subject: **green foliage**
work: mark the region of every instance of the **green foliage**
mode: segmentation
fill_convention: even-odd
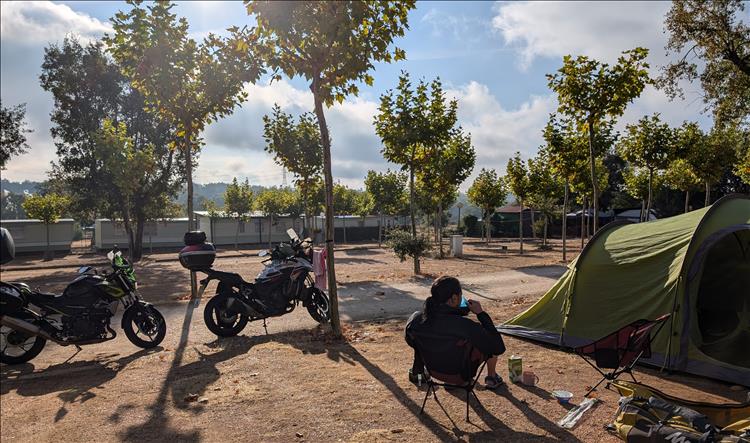
[[[546,142],[546,152],[551,166],[557,175],[565,179],[569,179],[575,174],[578,163],[586,159],[586,142],[581,143],[582,138],[582,134],[576,127],[575,122],[570,119],[565,119],[559,120],[556,114],[551,114],[548,122],[543,131],[543,136]]]
[[[712,110],[717,124],[750,122],[750,23],[745,12],[746,2],[735,0],[706,1],[701,0],[678,0],[673,2],[665,22],[665,30],[669,33],[668,52],[678,56],[676,61],[665,66],[657,84],[664,89],[670,97],[685,97],[679,83],[683,80],[692,82],[699,81],[703,90],[702,96],[707,110]]]
[[[625,191],[634,198],[644,201],[648,198],[649,192],[649,172],[646,168],[628,167],[623,170],[623,177],[625,181]],[[652,188],[657,188],[661,187],[663,180],[662,174],[656,173],[653,178]]]
[[[23,208],[29,218],[39,220],[46,224],[51,224],[56,223],[58,219],[62,217],[66,210],[68,203],[67,197],[57,194],[48,194],[44,195],[31,195],[26,198],[23,203]]]
[[[745,184],[750,184],[750,141],[747,143],[745,143],[738,153],[738,160],[734,168],[734,172]]]
[[[333,203],[334,214],[341,215],[353,215],[357,210],[359,194],[356,190],[351,189],[344,185],[336,183],[333,190]]]
[[[26,127],[25,116],[26,110],[25,103],[15,106],[6,108],[0,101],[0,170],[4,169],[6,164],[11,157],[25,153],[29,148],[25,134],[34,132]]]
[[[570,190],[577,194],[578,203],[582,203],[585,197],[590,205],[592,201],[592,190],[590,168],[588,160],[582,160],[577,165],[576,171],[570,182]],[[597,174],[597,189],[606,189],[609,184],[609,172],[601,158],[597,158],[595,162],[597,172],[602,170],[602,174]]]
[[[273,155],[277,163],[295,175],[295,185],[299,190],[303,201],[306,206],[304,213],[311,214],[316,213],[313,195],[319,182],[323,166],[323,151],[318,123],[314,115],[309,113],[301,114],[296,124],[292,116],[281,111],[279,105],[274,105],[272,115],[263,117],[264,126],[265,150]]]
[[[242,88],[245,82],[257,80],[263,71],[261,61],[255,57],[245,56],[249,50],[248,41],[256,38],[255,34],[247,30],[237,31],[228,39],[222,39],[211,33],[199,43],[189,37],[187,20],[176,16],[171,10],[175,4],[166,1],[151,3],[144,7],[140,0],[129,0],[130,9],[126,12],[118,12],[111,20],[114,34],[106,36],[104,40],[123,74],[130,80],[132,87],[142,94],[146,107],[162,120],[177,128],[175,146],[179,146],[186,161],[187,192],[188,196],[187,209],[191,220],[193,207],[192,170],[194,161],[193,154],[200,144],[200,133],[208,123],[231,113],[234,107],[241,103],[246,97]]]
[[[470,202],[482,210],[486,232],[490,233],[490,218],[495,212],[496,208],[504,204],[507,193],[504,181],[497,174],[495,170],[487,170],[483,168],[480,172],[468,191],[467,196]]]
[[[311,82],[312,94],[319,95],[329,107],[334,101],[343,102],[346,95],[359,93],[358,83],[373,84],[373,78],[368,72],[374,68],[374,62],[390,62],[405,59],[405,54],[400,48],[388,49],[394,38],[403,35],[408,26],[408,12],[416,6],[414,0],[398,1],[366,2],[362,1],[310,2],[245,1],[248,13],[257,21],[256,33],[238,34],[238,38],[248,38],[247,47],[263,45],[260,49],[262,56],[275,73],[283,73],[290,78],[300,76]]]
[[[699,178],[694,172],[690,164],[686,159],[679,158],[670,163],[670,164],[666,170],[664,176],[665,185],[672,189],[682,191],[690,191],[700,189],[701,181]]]
[[[367,193],[373,198],[373,211],[383,214],[394,215],[402,213],[407,204],[408,197],[405,191],[407,178],[405,174],[395,171],[388,171],[384,173],[379,173],[370,169],[365,178],[364,182]]]
[[[247,179],[242,183],[238,183],[236,176],[231,183],[227,187],[224,196],[224,202],[226,214],[238,220],[244,220],[253,207],[253,193],[251,188]]]
[[[714,127],[707,136],[702,137],[704,143],[695,143],[686,157],[696,175],[708,186],[712,185],[720,180],[723,174],[734,162],[738,144],[743,141],[732,128],[722,128]],[[694,131],[693,127],[690,131]]]
[[[255,197],[254,208],[266,216],[275,217],[284,214],[288,214],[290,210],[295,204],[295,197],[294,192],[288,190],[276,188],[267,188]]]
[[[626,135],[622,138],[618,147],[618,152],[626,161],[639,168],[645,168],[652,171],[665,169],[673,156],[675,137],[674,131],[665,123],[661,122],[658,113],[651,116],[645,116],[640,119],[637,124],[630,124],[626,126]]]
[[[435,146],[420,162],[423,166],[418,175],[419,189],[422,196],[420,206],[427,212],[449,208],[458,197],[458,188],[469,176],[473,172],[476,156],[469,135],[464,135],[459,129],[451,131],[455,133],[443,144]]]
[[[354,214],[365,217],[373,213],[375,203],[374,199],[370,193],[365,191],[366,192],[359,192],[356,197],[355,204]]]
[[[505,183],[510,191],[514,194],[521,204],[528,196],[531,189],[527,170],[525,164],[520,156],[520,152],[516,152],[514,157],[510,158],[507,164]]]
[[[430,251],[432,247],[428,238],[422,235],[412,236],[409,232],[399,229],[391,229],[387,235],[387,245],[392,248],[395,254],[402,262],[410,258],[415,260],[419,260],[423,257]]]
[[[212,220],[216,220],[223,217],[224,213],[223,208],[218,205],[214,200],[205,200],[203,204],[204,209],[207,213],[208,217]]]

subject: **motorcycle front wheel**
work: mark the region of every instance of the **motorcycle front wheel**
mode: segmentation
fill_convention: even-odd
[[[330,305],[328,296],[320,289],[314,286],[307,305],[307,309],[311,317],[320,324],[326,324],[330,319]]]
[[[233,337],[240,333],[248,323],[248,318],[240,313],[232,312],[229,308],[229,297],[225,295],[216,295],[208,301],[204,309],[204,321],[209,330],[216,335],[220,337]]]
[[[123,315],[122,322],[122,327],[128,339],[137,346],[146,349],[153,348],[159,345],[166,335],[166,322],[162,314],[154,307],[148,304],[142,303],[131,306],[127,309]]]
[[[11,365],[26,363],[38,355],[43,349],[46,343],[46,339],[38,336],[33,336],[13,329],[3,325],[0,328],[0,362]]]

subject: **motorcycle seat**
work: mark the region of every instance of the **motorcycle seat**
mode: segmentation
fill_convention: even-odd
[[[58,299],[59,298],[63,296],[59,294],[41,292],[35,291],[33,295],[43,299],[50,300]]]
[[[233,284],[238,285],[245,284],[249,284],[249,282],[245,281],[239,274],[230,272],[226,272],[211,269],[206,272],[211,277],[222,281],[226,281]]]

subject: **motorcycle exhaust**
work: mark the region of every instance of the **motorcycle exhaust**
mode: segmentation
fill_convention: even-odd
[[[263,315],[242,300],[235,297],[229,297],[227,301],[227,307],[230,313],[239,313],[251,318],[259,318],[264,317]]]
[[[6,315],[0,317],[0,324],[24,333],[35,336],[40,336],[48,340],[64,346],[69,344],[56,339],[34,324],[28,322],[17,318]]]

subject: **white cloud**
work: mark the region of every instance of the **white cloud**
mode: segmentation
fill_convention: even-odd
[[[26,44],[37,44],[60,40],[69,33],[79,35],[83,41],[96,38],[111,30],[109,23],[103,22],[86,14],[77,12],[66,5],[39,1],[29,2],[16,1],[12,2],[1,2],[0,7],[0,34],[4,42],[17,41]]]
[[[538,57],[558,57],[568,54],[585,55],[613,63],[621,52],[639,46],[650,48],[650,61],[660,62],[664,61],[664,48],[667,39],[663,32],[664,16],[670,6],[669,2],[581,2],[529,2],[497,3],[493,26],[503,37],[506,43],[516,47],[521,56],[520,65],[524,70]]]
[[[550,113],[556,108],[556,101],[550,96],[534,96],[514,109],[505,109],[486,85],[471,81],[469,84],[447,91],[447,95],[458,100],[458,110],[459,122],[464,129],[472,135],[472,142],[477,154],[477,159],[474,174],[463,184],[462,189],[467,189],[481,168],[496,169],[500,175],[504,175],[508,159],[518,150],[525,159],[535,155],[538,146],[543,143],[541,132]]]

